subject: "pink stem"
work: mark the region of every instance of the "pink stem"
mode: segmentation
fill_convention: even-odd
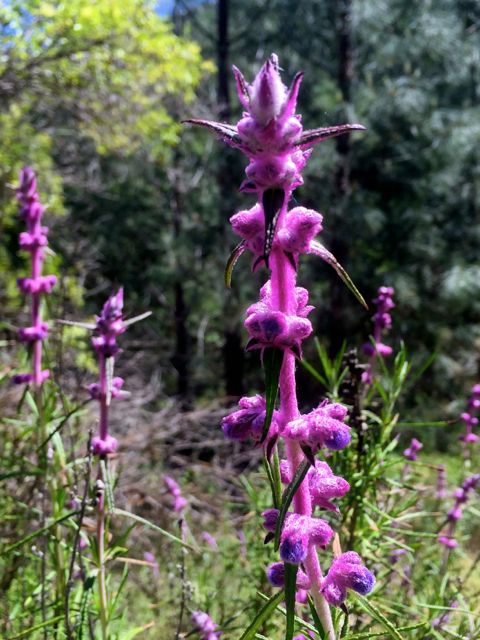
[[[35,385],[39,388],[42,381],[41,372],[42,340],[35,340],[33,346],[33,372]],[[42,274],[42,248],[36,248],[31,250],[31,273],[32,280],[38,280]],[[39,327],[41,323],[40,300],[40,293],[36,292],[32,294],[32,327]],[[41,227],[41,220],[39,216],[30,226],[29,232],[33,235],[40,233]]]
[[[296,311],[295,287],[296,283],[296,273],[289,261],[280,251],[273,249],[271,257],[272,276],[271,274],[272,302],[281,312],[293,315]],[[284,425],[298,418],[300,414],[296,393],[295,368],[295,355],[286,349],[279,381],[281,406],[280,411],[280,422]],[[315,547],[311,545],[304,563],[306,572],[311,582],[311,594],[316,606],[317,612],[324,628],[328,634],[329,640],[335,640],[335,634],[330,609],[324,597],[320,592],[323,580],[322,572]],[[310,493],[306,478],[298,489],[293,499],[294,512],[303,515],[312,516],[312,511]],[[292,476],[300,464],[305,458],[300,446],[295,440],[285,440],[285,448]],[[282,224],[280,219],[278,225]]]

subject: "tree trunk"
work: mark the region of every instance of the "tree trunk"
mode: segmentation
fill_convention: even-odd
[[[242,347],[242,337],[238,320],[239,304],[234,291],[226,293],[224,304],[224,316],[226,320],[223,352],[225,384],[225,389],[228,396],[243,396],[244,351]],[[229,122],[231,114],[230,89],[229,46],[229,0],[218,0],[218,30],[217,47],[218,81],[218,97],[219,119],[223,122]],[[231,208],[233,204],[233,195],[236,191],[235,183],[236,178],[234,169],[237,163],[233,161],[232,154],[237,152],[224,147],[217,176],[221,201],[220,208],[223,219],[228,220],[234,212]]]
[[[351,0],[340,0],[339,7],[338,48],[339,60],[337,82],[342,94],[343,103],[342,114],[342,123],[348,121],[348,116],[351,111],[348,107],[351,102],[351,87],[353,75],[353,56],[350,20]],[[338,159],[335,175],[335,186],[337,202],[336,208],[338,216],[342,217],[347,207],[350,191],[351,133],[346,133],[336,138],[336,147]],[[342,312],[345,302],[345,286],[338,277],[332,277],[331,284],[330,337],[330,349],[331,355],[335,355],[341,347],[346,335],[346,327]],[[348,258],[349,246],[344,237],[333,237],[331,248],[333,254],[344,267]]]

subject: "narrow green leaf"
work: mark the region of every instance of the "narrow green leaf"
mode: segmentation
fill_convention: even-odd
[[[346,637],[345,640],[367,640],[370,638],[374,638],[389,634],[385,631],[372,633],[370,632],[362,632]],[[406,631],[415,630],[429,624],[425,621],[416,624],[402,627],[398,627],[398,631]]]
[[[331,252],[330,252],[320,243],[312,239],[308,253],[312,253],[320,257],[334,268],[339,276],[355,296],[360,303],[368,310],[368,306],[364,299],[355,286],[349,275],[336,259]]]
[[[269,258],[273,243],[277,222],[280,214],[285,204],[285,190],[272,188],[263,192],[262,199],[262,204],[264,213],[265,223],[264,257],[267,269],[269,265]]]
[[[301,364],[323,385],[328,389],[328,385],[324,377],[319,374],[306,360],[302,359]]]
[[[313,599],[309,593],[308,593],[307,597],[311,616],[315,627],[321,639],[323,640],[327,638],[327,634],[324,629],[317,612]]]
[[[62,522],[79,513],[79,510],[72,510],[63,516],[43,527],[30,534],[21,540],[11,545],[1,552],[0,551],[0,556],[4,555],[24,544],[58,524]]]
[[[440,421],[438,422],[431,422],[409,423],[405,423],[397,422],[394,427],[410,427],[414,428],[427,427],[444,427],[448,426],[453,423],[457,421]]]
[[[229,289],[231,289],[231,281],[233,268],[237,261],[240,256],[246,248],[247,241],[244,238],[233,250],[230,255],[227,261],[224,277],[226,286]]]
[[[353,591],[349,590],[350,595],[354,597],[361,606],[384,627],[390,636],[395,640],[404,640],[402,636],[399,632],[385,616],[375,607],[371,601]]]
[[[29,391],[25,394],[25,398],[32,411],[37,419],[39,419],[39,413],[37,405],[33,397]]]
[[[271,597],[257,614],[242,635],[240,640],[252,640],[260,627],[273,613],[277,606],[281,603],[285,596],[285,590],[281,589],[278,593]]]
[[[275,347],[264,349],[263,362],[265,373],[266,399],[266,413],[261,442],[263,443],[268,435],[268,432],[271,425],[278,390],[280,374],[283,362],[284,354],[284,350]]]
[[[285,571],[285,593],[286,615],[286,627],[285,640],[292,640],[295,627],[296,583],[296,578],[299,566],[296,564],[284,563]]]
[[[140,633],[144,631],[145,631],[145,627],[141,626],[143,627],[137,627],[128,631],[124,634],[121,636],[121,640],[131,640]]]
[[[263,463],[264,467],[267,474],[267,476],[270,486],[273,500],[274,508],[278,509],[280,505],[277,501],[276,488],[271,467],[265,455],[264,454]]]
[[[281,532],[286,515],[295,494],[305,477],[310,467],[308,460],[304,460],[298,467],[293,477],[291,482],[285,490],[280,507],[275,530],[275,551],[279,549]]]
[[[179,538],[155,525],[147,520],[135,514],[119,509],[115,507],[112,511],[113,515],[118,515],[130,518],[158,532],[172,540],[180,544],[184,547],[198,553],[197,549],[196,549],[188,543],[184,542]]]
[[[276,508],[280,507],[282,496],[282,487],[280,469],[280,464],[278,452],[278,448],[279,447],[275,446],[273,457],[272,466],[272,476],[274,487],[275,497],[277,506]]]
[[[21,477],[40,476],[45,475],[41,472],[36,472],[30,471],[23,470],[25,471],[17,471],[4,474],[0,474],[0,481],[14,477]]]
[[[84,631],[87,620],[88,603],[90,596],[90,592],[93,588],[95,581],[95,575],[87,577],[84,582],[82,595],[81,599],[79,615],[78,632],[78,640],[83,640],[84,636]]]
[[[311,624],[307,622],[300,617],[296,616],[295,621],[301,628],[309,631],[313,633],[318,633],[316,627]],[[280,612],[286,619],[286,609],[280,605],[276,607],[278,612]],[[257,592],[260,597],[265,601],[268,602],[269,598],[264,594]]]
[[[45,621],[34,626],[28,629],[21,632],[21,633],[14,636],[10,637],[10,640],[16,640],[24,637],[31,634],[36,631],[45,627],[56,623],[64,619],[65,615],[60,615]]]

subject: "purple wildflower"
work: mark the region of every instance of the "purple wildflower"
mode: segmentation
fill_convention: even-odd
[[[422,447],[423,449],[423,444],[418,441],[417,439],[413,438],[410,443],[410,447],[405,450],[404,453],[406,460],[411,461],[417,461],[418,459],[417,453]]]
[[[325,401],[320,404],[318,408],[286,425],[283,435],[286,439],[295,440],[315,450],[324,446],[329,449],[334,450],[340,450],[349,444],[351,438],[350,433],[350,428],[343,422],[347,414],[347,408],[337,403],[331,403]]]
[[[47,238],[48,228],[41,225],[44,207],[38,202],[39,196],[36,190],[36,178],[32,168],[24,167],[20,173],[19,178],[20,183],[17,192],[17,197],[22,206],[20,213],[20,219],[26,223],[28,231],[20,233],[20,249],[30,253],[31,263],[31,278],[17,278],[17,286],[23,294],[31,296],[32,300],[31,311],[32,327],[19,328],[18,337],[19,341],[25,343],[31,343],[33,348],[33,374],[24,373],[12,376],[12,383],[17,384],[34,383],[39,387],[49,376],[49,369],[41,369],[42,341],[48,336],[49,324],[41,320],[40,294],[49,294],[58,279],[53,275],[42,276],[42,266],[45,259],[45,248],[48,243]]]
[[[392,300],[395,290],[391,287],[381,286],[378,291],[378,297],[373,301],[377,306],[377,312],[373,315],[374,323],[374,331],[373,338],[375,344],[367,343],[362,346],[362,350],[365,355],[369,356],[369,363],[368,370],[362,374],[362,381],[367,385],[373,384],[373,368],[377,353],[384,357],[392,353],[392,348],[380,342],[382,331],[387,330],[391,328],[391,315],[387,312],[395,306]]]
[[[480,406],[480,384],[476,384],[472,389],[472,395],[468,402],[467,408],[467,412],[462,413],[461,416],[466,425],[466,433],[458,438],[464,443],[464,457],[466,460],[469,456],[469,449],[468,444],[476,442],[480,439],[476,434],[472,433],[473,427],[478,424],[478,418],[474,416],[474,414]]]
[[[200,635],[202,640],[217,640],[222,635],[222,631],[215,631],[215,629],[219,627],[212,620],[208,614],[200,611],[192,612],[191,619],[192,623],[195,627],[195,631]]]
[[[95,456],[104,456],[115,451],[117,444],[117,439],[109,435],[109,406],[111,398],[126,397],[127,393],[121,390],[124,382],[122,378],[115,377],[108,384],[107,367],[107,361],[111,359],[111,371],[113,368],[114,357],[122,351],[116,342],[116,337],[127,329],[123,322],[122,310],[123,306],[123,288],[120,288],[117,293],[112,294],[103,307],[101,316],[96,316],[96,325],[95,330],[98,335],[92,338],[93,345],[98,354],[100,367],[100,378],[98,383],[94,383],[86,387],[90,394],[90,398],[99,402],[100,406],[100,415],[99,434],[92,439],[92,449]]]
[[[214,550],[218,551],[219,548],[217,543],[215,539],[207,531],[203,531],[202,534],[205,540]]]
[[[310,467],[307,473],[307,478],[312,504],[312,508],[316,506],[321,508],[339,513],[338,509],[331,501],[332,498],[338,498],[342,497],[349,491],[349,483],[341,477],[335,476],[326,462],[315,460],[315,467]],[[293,475],[287,461],[283,460],[280,464],[281,481],[285,484],[289,484],[292,480]]]
[[[181,491],[179,486],[176,481],[169,477],[165,477],[164,481],[168,491],[174,498],[172,506],[173,510],[179,513],[181,517],[183,510],[187,504],[187,500],[181,495]]]
[[[325,549],[329,543],[334,534],[329,524],[324,520],[294,513],[287,513],[282,530],[280,541],[280,555],[283,561],[295,564],[300,564],[306,558],[309,548],[313,546]],[[268,532],[274,533],[278,514],[278,509],[270,509],[261,514],[265,518],[264,527]]]
[[[285,349],[290,348],[296,357],[301,358],[301,340],[309,336],[313,328],[310,322],[306,317],[313,307],[307,305],[308,293],[304,288],[295,287],[295,307],[291,315],[275,310],[272,295],[271,281],[268,281],[260,291],[260,302],[254,304],[247,308],[245,325],[250,334],[251,338],[247,344],[246,349],[271,347],[275,346]]]
[[[477,486],[480,482],[480,474],[475,474],[465,480],[461,487],[454,492],[455,502],[454,506],[447,515],[448,521],[447,531],[438,536],[438,541],[446,547],[449,548],[455,548],[458,543],[453,537],[457,522],[462,518],[462,505],[468,502],[469,495]]]
[[[253,253],[253,272],[263,263],[272,273],[260,293],[260,300],[248,309],[245,325],[250,335],[246,349],[261,348],[263,357],[265,349],[277,347],[284,352],[279,382],[280,410],[274,413],[267,451],[273,450],[277,435],[284,438],[288,467],[283,469],[285,476],[292,476],[306,457],[305,449],[310,448],[309,461],[320,446],[335,450],[343,449],[350,441],[349,427],[344,424],[347,410],[340,404],[324,403],[308,415],[300,416],[296,395],[295,374],[295,358],[301,358],[302,340],[310,335],[312,327],[307,317],[312,308],[308,303],[308,291],[295,285],[299,254],[313,253],[332,263],[334,258],[314,237],[322,230],[322,215],[299,206],[288,209],[292,191],[303,182],[301,174],[313,145],[327,138],[363,128],[359,125],[347,125],[303,131],[301,117],[295,114],[297,96],[303,74],[298,73],[288,90],[281,80],[277,56],[273,54],[264,65],[252,83],[248,84],[238,69],[234,68],[239,98],[246,111],[237,126],[200,120],[186,121],[214,131],[227,143],[243,152],[250,159],[240,191],[256,193],[258,202],[252,209],[238,213],[230,219],[235,231],[243,239],[232,255],[235,259],[246,249]],[[316,504],[328,509],[336,509],[329,499],[343,495],[349,487],[319,465],[301,485],[292,500],[294,512],[286,515],[281,535],[280,556],[286,562],[304,564],[306,574],[311,583],[310,590],[323,624],[331,640],[335,637],[331,616],[321,593],[322,575],[315,548],[325,548],[334,534],[328,523],[311,515]],[[263,428],[265,405],[258,398],[241,400],[240,410],[224,419],[222,427],[226,437],[242,441],[251,436],[258,442]],[[279,511],[270,510],[264,513],[265,527],[271,534],[274,530]]]
[[[239,402],[239,410],[223,418],[222,423],[222,429],[225,436],[231,440],[243,441],[252,437],[258,446],[261,439],[266,412],[266,401],[259,395],[252,397],[244,397]],[[277,420],[279,414],[275,411],[265,443],[266,448],[269,441],[279,433],[279,428]]]
[[[339,606],[346,600],[346,588],[351,589],[361,595],[366,595],[371,591],[375,583],[375,577],[367,568],[362,565],[360,556],[354,552],[346,552],[339,557],[334,559],[322,586],[322,591],[328,603],[333,606]]]
[[[439,466],[438,478],[437,483],[437,497],[440,499],[444,499],[446,496],[446,472],[445,467],[443,464]]]
[[[144,552],[144,558],[147,562],[151,563],[154,576],[157,581],[159,580],[159,565],[152,553],[146,552]]]

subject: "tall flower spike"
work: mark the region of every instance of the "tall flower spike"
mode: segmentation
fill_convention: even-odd
[[[474,426],[478,425],[478,418],[473,415],[480,407],[480,384],[476,384],[472,389],[472,395],[468,402],[467,408],[467,412],[462,413],[461,416],[466,425],[466,430],[465,434],[459,437],[459,440],[464,443],[464,457],[466,461],[470,454],[469,445],[479,440],[478,436],[472,432]]]
[[[92,448],[94,455],[105,456],[114,452],[117,445],[117,439],[109,435],[109,407],[111,399],[128,395],[120,389],[124,382],[122,378],[113,377],[114,358],[121,350],[116,341],[116,337],[126,330],[126,325],[124,325],[122,312],[123,306],[123,288],[120,288],[117,293],[112,294],[103,307],[101,315],[96,317],[96,323],[95,328],[97,335],[91,339],[99,358],[100,379],[99,384],[95,383],[86,388],[90,394],[91,399],[98,400],[100,408],[99,434],[92,439]]]
[[[374,331],[373,338],[375,344],[367,343],[362,346],[363,353],[369,356],[369,363],[368,370],[362,374],[362,381],[369,386],[373,383],[373,368],[377,353],[384,357],[392,353],[392,348],[380,342],[381,336],[383,330],[387,330],[391,328],[391,315],[387,312],[395,306],[392,300],[395,290],[391,287],[381,286],[378,291],[378,297],[373,301],[377,306],[377,311],[374,316]]]
[[[246,111],[236,126],[202,120],[186,120],[217,133],[226,143],[242,151],[250,159],[240,191],[256,193],[257,202],[250,210],[242,211],[231,218],[233,229],[242,239],[227,263],[226,282],[229,287],[232,267],[239,255],[247,249],[253,253],[253,271],[263,264],[271,270],[271,276],[260,292],[260,300],[248,309],[245,325],[250,335],[246,350],[260,348],[265,367],[281,353],[281,368],[279,376],[280,408],[275,412],[265,444],[267,456],[275,449],[277,437],[283,437],[287,459],[283,477],[292,477],[307,457],[314,468],[297,490],[292,501],[293,511],[286,514],[280,537],[280,557],[287,563],[303,564],[318,614],[330,640],[336,639],[329,607],[322,592],[322,574],[316,550],[326,548],[334,532],[326,521],[311,516],[315,505],[335,511],[331,498],[340,497],[348,490],[348,483],[330,474],[328,468],[315,465],[314,456],[317,449],[324,446],[333,450],[343,449],[350,441],[350,429],[344,422],[348,410],[340,404],[323,403],[308,415],[301,417],[296,396],[295,363],[301,356],[302,342],[313,330],[307,315],[314,308],[308,305],[308,291],[296,286],[296,275],[300,253],[314,253],[331,264],[359,298],[363,300],[336,260],[314,237],[322,230],[322,216],[318,212],[302,207],[288,208],[293,190],[303,183],[302,172],[313,145],[324,139],[364,128],[359,124],[303,131],[301,118],[295,111],[302,74],[297,74],[288,90],[281,80],[277,57],[273,53],[250,85],[238,69],[234,68],[239,98]],[[241,399],[240,410],[223,419],[222,428],[227,437],[242,441],[251,435],[258,445],[262,440],[266,409],[265,401],[258,397]],[[268,539],[273,535],[278,517],[278,510],[268,510],[264,515]],[[273,358],[266,357],[265,349],[276,349]],[[275,576],[279,568],[270,570],[270,577],[281,583]]]
[[[242,184],[239,190],[257,193],[264,220],[263,257],[268,267],[276,229],[280,214],[284,212],[293,190],[303,182],[301,175],[312,146],[322,140],[356,130],[364,130],[364,126],[353,124],[303,131],[300,117],[295,114],[298,91],[303,74],[296,75],[288,90],[282,82],[279,71],[278,57],[272,53],[252,83],[248,84],[239,70],[233,67],[240,100],[246,111],[237,126],[209,121],[189,119],[185,122],[203,127],[215,132],[228,144],[241,150],[249,158],[250,163],[246,170],[247,179]]]
[[[45,259],[45,248],[48,243],[47,238],[48,228],[40,225],[44,208],[39,202],[39,196],[36,190],[36,178],[32,168],[24,167],[20,173],[19,178],[20,183],[17,192],[17,198],[21,204],[20,219],[26,222],[28,231],[20,234],[20,246],[22,250],[30,253],[31,263],[31,278],[17,278],[17,285],[22,294],[31,296],[32,301],[31,308],[32,326],[19,329],[18,338],[20,342],[32,344],[33,354],[33,374],[25,373],[13,376],[12,380],[13,384],[32,383],[40,386],[43,381],[49,377],[49,369],[41,369],[42,342],[48,335],[49,327],[48,323],[42,321],[40,295],[50,293],[57,280],[56,276],[52,275],[42,276],[42,266]]]
[[[438,535],[438,541],[448,549],[455,548],[458,543],[453,537],[457,522],[462,518],[462,505],[468,501],[469,495],[480,483],[480,474],[475,474],[465,480],[461,487],[454,492],[455,502],[454,506],[447,515],[448,521],[447,531]]]

